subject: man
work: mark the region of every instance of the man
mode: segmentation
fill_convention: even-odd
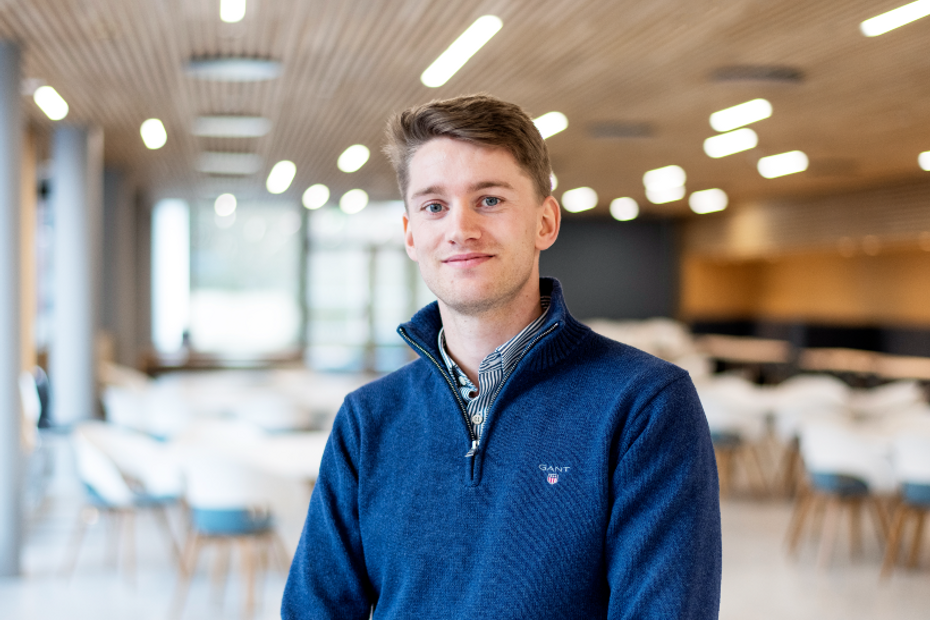
[[[689,377],[682,369],[595,334],[568,314],[558,281],[539,277],[539,253],[555,243],[560,223],[559,205],[549,192],[550,164],[545,144],[528,115],[517,106],[483,95],[428,103],[400,114],[390,122],[388,154],[396,168],[406,208],[403,220],[406,249],[437,298],[398,330],[420,359],[348,396],[335,422],[283,598],[282,618],[295,619],[578,618],[717,618],[720,576],[720,534],[716,471],[707,425]]]

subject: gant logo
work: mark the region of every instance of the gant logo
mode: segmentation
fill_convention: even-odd
[[[541,464],[537,467],[547,475],[547,482],[551,485],[557,484],[561,473],[567,473],[571,467],[565,466],[558,466]]]

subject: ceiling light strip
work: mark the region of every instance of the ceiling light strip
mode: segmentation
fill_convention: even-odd
[[[435,88],[443,85],[482,47],[502,28],[502,22],[498,17],[491,15],[486,15],[479,18],[442,53],[421,75],[421,82],[428,87]]]
[[[918,0],[864,21],[860,25],[861,32],[868,37],[875,37],[927,16],[930,15],[930,0]]]

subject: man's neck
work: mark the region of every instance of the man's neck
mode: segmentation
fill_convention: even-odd
[[[540,292],[538,285],[524,292],[510,304],[504,307],[492,309],[479,315],[463,315],[447,307],[440,302],[439,307],[442,319],[447,352],[461,369],[471,380],[474,385],[478,386],[478,369],[481,362],[495,349],[508,341],[541,315]]]

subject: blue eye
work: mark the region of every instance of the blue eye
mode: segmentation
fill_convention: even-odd
[[[442,210],[442,205],[438,203],[429,203],[425,208],[428,212],[433,213],[440,213]]]
[[[483,201],[486,206],[495,206],[499,204],[500,203],[500,199],[496,197],[487,197],[483,199]]]

